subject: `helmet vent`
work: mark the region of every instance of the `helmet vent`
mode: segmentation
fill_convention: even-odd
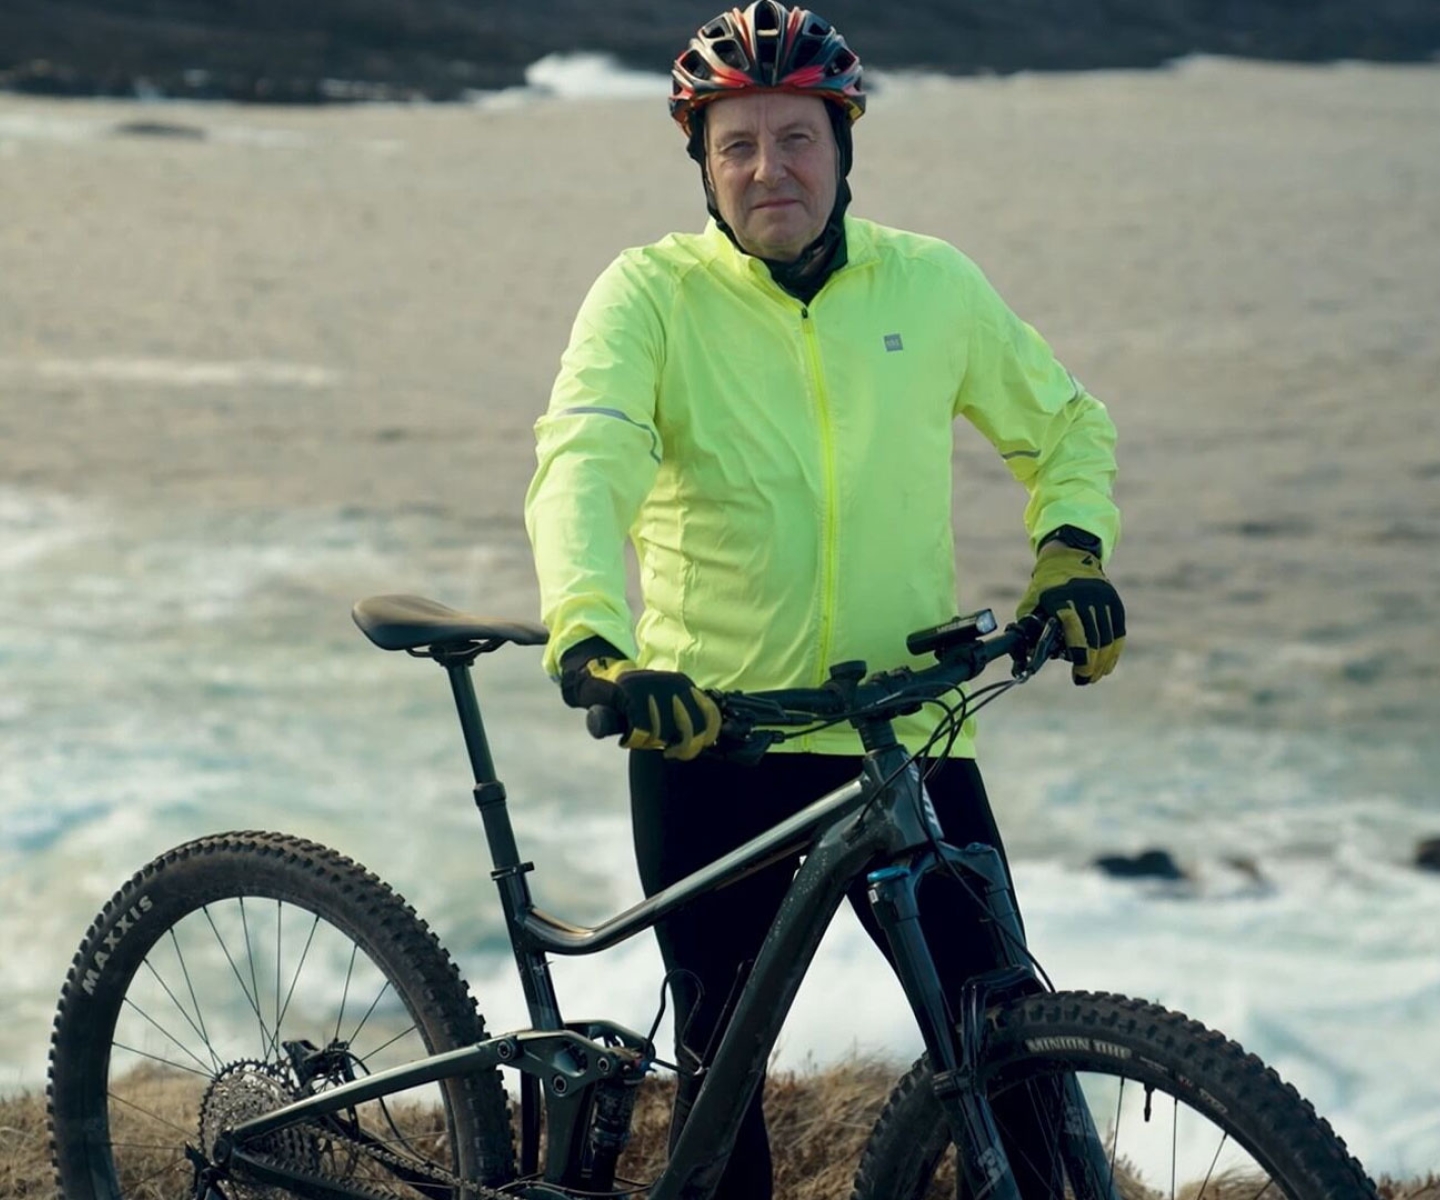
[[[777,80],[777,63],[780,46],[776,37],[770,36],[757,41],[757,64],[761,70],[762,76],[773,83]]]
[[[777,32],[781,27],[780,15],[775,4],[762,1],[754,6],[754,27],[757,32],[763,34]]]
[[[748,65],[746,54],[738,42],[731,38],[726,37],[715,41],[712,45],[712,52],[726,65],[737,70],[745,70]]]
[[[692,49],[682,56],[679,63],[680,67],[688,73],[698,79],[707,80],[712,77],[712,72],[709,64],[699,51]]]
[[[823,40],[812,36],[801,36],[796,42],[792,50],[789,66],[791,70],[802,68],[811,64],[820,54],[823,48]]]

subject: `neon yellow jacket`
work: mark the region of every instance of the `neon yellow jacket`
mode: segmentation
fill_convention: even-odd
[[[650,668],[684,671],[703,687],[753,689],[819,685],[833,662],[863,658],[872,670],[931,663],[907,655],[905,636],[958,612],[952,528],[952,421],[963,415],[992,443],[1030,496],[1024,517],[1032,542],[1063,523],[1098,534],[1108,556],[1118,537],[1120,518],[1111,500],[1115,434],[1106,410],[1058,363],[1039,334],[1012,314],[972,262],[942,241],[846,217],[848,260],[807,307],[778,287],[761,261],[740,253],[716,225],[622,253],[593,285],[578,314],[545,415],[536,423],[538,466],[525,506],[550,641],[543,662],[553,676],[564,649],[596,634]],[[859,753],[858,737],[840,726],[783,747],[827,753]],[[636,626],[627,602],[623,545],[628,534],[636,547],[644,609]],[[930,710],[896,723],[903,742],[917,749],[935,726]],[[974,754],[969,727],[951,753]]]

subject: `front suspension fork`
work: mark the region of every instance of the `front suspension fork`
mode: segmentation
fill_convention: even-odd
[[[1025,948],[1024,936],[1002,861],[995,848],[980,843],[959,849],[943,843],[904,862],[874,871],[868,877],[870,904],[890,947],[895,968],[914,1011],[932,1067],[934,1089],[958,1152],[960,1169],[972,1200],[1031,1200],[1020,1190],[980,1076],[986,1010],[996,1001],[1043,992]],[[965,880],[986,911],[985,920],[995,933],[997,968],[968,980],[961,991],[959,1014],[951,1011],[932,956],[920,926],[918,888],[926,874],[948,869]],[[1030,1111],[1057,1133],[1054,1146],[1043,1150],[1045,1162],[1028,1166],[1050,1176],[1049,1194],[1064,1195],[1061,1172],[1070,1179],[1075,1195],[1083,1200],[1116,1200],[1111,1169],[1075,1076],[1066,1073],[1049,1086],[1044,1080],[1025,1085],[1050,1094],[1033,1096]]]

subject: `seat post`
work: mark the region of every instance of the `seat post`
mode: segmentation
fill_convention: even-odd
[[[496,781],[494,766],[470,673],[473,656],[452,656],[441,657],[437,655],[437,660],[447,673],[475,779],[477,785]]]
[[[523,919],[534,908],[526,877],[534,864],[521,862],[509,815],[505,787],[497,780],[470,672],[474,653],[434,656],[447,672],[475,778],[474,797],[484,825],[494,868],[492,875],[498,888],[533,1027],[540,1029],[563,1029],[563,1020],[545,956],[524,941],[522,931]]]
[[[505,799],[505,789],[497,778],[470,672],[473,654],[436,657],[447,673],[475,779],[474,795],[483,820],[495,871],[511,870],[519,865],[520,859]]]

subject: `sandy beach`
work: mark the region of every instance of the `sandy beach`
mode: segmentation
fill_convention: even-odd
[[[408,770],[453,774],[454,738],[435,679],[362,648],[345,614],[367,592],[418,591],[477,612],[533,618],[537,606],[520,508],[534,462],[531,434],[583,291],[619,249],[703,224],[701,187],[657,88],[654,97],[308,109],[0,98],[0,889],[0,1007],[15,1013],[0,1051],[0,1089],[36,1083],[53,1000],[86,920],[129,872],[181,836],[277,824],[342,845],[407,892],[476,975],[506,970],[494,936],[447,888],[435,847],[475,832],[428,774],[403,810],[374,802]],[[1431,1067],[1437,943],[1428,918],[1440,879],[1411,869],[1417,838],[1440,834],[1440,402],[1440,67],[1293,67],[1194,59],[1166,71],[883,80],[856,132],[855,213],[947,238],[966,251],[1112,413],[1120,432],[1122,543],[1110,569],[1131,614],[1128,653],[1114,679],[1084,694],[1047,677],[1008,710],[993,760],[1012,797],[1001,815],[1062,984],[1145,991],[1261,1045],[1327,1113],[1340,1108],[1382,1169],[1420,1171],[1440,1161]],[[571,809],[538,807],[524,817],[548,857],[572,867],[562,909],[580,918],[614,910],[631,884],[618,755],[585,739],[534,662],[497,663],[522,747],[563,726],[570,741],[511,770],[571,801],[577,772],[609,770],[603,858],[586,859],[564,841]],[[955,513],[965,603],[1008,613],[1028,574],[1021,491],[978,433],[957,430]],[[1091,853],[1137,849],[1154,838],[1222,872],[1209,906],[1109,891],[1087,868]],[[1255,854],[1264,880],[1227,874],[1222,858]],[[654,988],[625,982],[643,1025]]]

